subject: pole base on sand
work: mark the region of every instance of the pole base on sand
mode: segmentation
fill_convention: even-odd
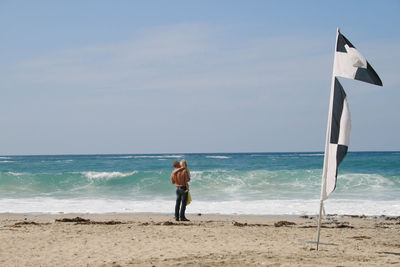
[[[314,244],[318,243],[318,241],[309,240],[305,240],[299,239],[296,241],[301,242],[302,242]],[[330,245],[337,246],[340,244],[331,243],[323,242],[319,241],[319,244],[326,245]]]

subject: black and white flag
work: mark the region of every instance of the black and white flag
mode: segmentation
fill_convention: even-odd
[[[329,113],[327,131],[327,136],[325,150],[324,163],[321,188],[321,201],[326,200],[331,192],[335,191],[338,167],[344,158],[348,150],[351,124],[350,117],[350,113],[345,92],[337,77],[343,77],[358,80],[377,85],[382,86],[382,81],[374,70],[367,61],[343,35],[337,30],[337,40],[334,61],[331,92],[331,96]]]
[[[348,150],[351,126],[351,118],[345,91],[337,78],[335,76],[332,108],[330,118],[331,119],[328,126],[328,138],[329,142],[326,153],[328,153],[326,162],[325,161],[324,167],[325,179],[322,180],[322,186],[321,199],[326,200],[329,194],[335,190],[336,185],[337,171],[340,164],[344,158]]]
[[[351,43],[345,36],[338,32],[337,44],[335,54],[334,66],[334,70],[333,75],[337,77],[341,77],[353,79],[358,80],[377,85],[382,86],[382,82],[378,75],[365,58]]]

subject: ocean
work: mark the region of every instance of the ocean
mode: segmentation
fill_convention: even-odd
[[[218,154],[182,154],[78,155],[0,156],[0,213],[158,213],[173,214],[175,199],[175,187],[170,181],[173,161],[186,159],[191,172],[190,188],[193,202],[187,207],[187,214],[290,215],[313,215],[319,213],[319,201],[323,160],[323,153],[220,153]],[[339,169],[336,189],[325,203],[326,214],[383,215],[400,216],[400,152],[349,152]]]

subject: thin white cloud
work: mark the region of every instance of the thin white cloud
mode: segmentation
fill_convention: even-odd
[[[195,24],[183,24],[151,29],[136,36],[132,40],[117,44],[97,45],[61,51],[38,58],[24,61],[13,70],[14,79],[36,88],[73,88],[81,90],[88,90],[100,88],[112,88],[121,90],[168,89],[181,90],[209,88],[219,89],[232,88],[265,87],[274,87],[325,78],[324,71],[329,71],[329,56],[320,47],[327,40],[306,39],[295,36],[274,37],[235,43],[223,43],[218,41],[218,35],[225,33],[213,29],[211,25]]]

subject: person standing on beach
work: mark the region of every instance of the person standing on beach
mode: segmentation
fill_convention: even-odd
[[[178,221],[189,221],[185,216],[186,205],[188,197],[188,190],[189,186],[188,183],[190,180],[190,178],[186,170],[186,168],[181,168],[181,166],[179,162],[174,160],[173,164],[174,168],[175,168],[171,175],[171,183],[176,185],[176,196],[177,194],[175,209],[175,220]]]
[[[191,176],[189,168],[188,168],[186,160],[182,159],[180,162],[180,164],[181,168],[177,170],[184,169],[185,169],[189,177],[189,181],[191,177]],[[188,193],[189,189],[189,184],[187,184],[187,190],[186,190]]]

